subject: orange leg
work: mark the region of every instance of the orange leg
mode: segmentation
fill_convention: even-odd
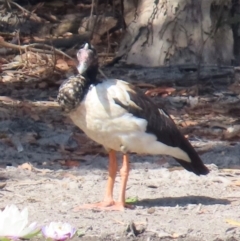
[[[107,185],[104,199],[104,203],[108,204],[106,205],[104,206],[109,206],[114,204],[113,196],[113,192],[116,175],[117,171],[117,167],[116,152],[112,150],[109,153],[109,165],[108,169],[109,173]]]
[[[88,209],[103,208],[108,207],[114,205],[113,194],[114,183],[115,181],[117,170],[117,165],[116,152],[112,150],[109,153],[109,169],[108,167],[109,174],[106,191],[104,199],[104,201],[99,203],[89,204],[82,205],[78,207],[75,208],[74,211],[77,211],[81,209]]]
[[[122,167],[120,171],[121,179],[121,186],[119,199],[119,203],[121,203],[123,207],[125,206],[125,202],[126,188],[129,174],[130,168],[129,162],[129,158],[127,154],[124,154],[123,159],[123,163]]]
[[[117,202],[116,203],[113,199],[113,191],[117,170],[117,164],[116,155],[115,151],[110,151],[109,154],[109,174],[106,191],[104,199],[104,201],[99,203],[91,204],[87,204],[76,208],[73,210],[77,211],[81,209],[102,209],[112,211],[121,211],[125,209],[125,207],[128,208],[132,208],[132,206],[125,203],[125,199],[126,187],[130,168],[129,167],[129,158],[127,154],[124,154],[123,159],[123,163],[122,167],[120,171],[121,179],[121,187],[119,201]]]
[[[133,206],[131,205],[126,204],[125,201],[126,187],[128,179],[130,168],[129,162],[129,158],[127,154],[124,154],[123,159],[123,163],[122,167],[120,171],[121,180],[121,184],[119,200],[118,202],[113,202],[112,205],[110,205],[104,208],[105,210],[118,211],[122,211],[126,208],[133,208]]]

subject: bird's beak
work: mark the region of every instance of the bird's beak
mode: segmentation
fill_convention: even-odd
[[[79,73],[79,74],[83,74],[85,71],[86,73],[86,71],[88,67],[87,63],[85,62],[83,62],[79,64],[77,68]]]
[[[78,51],[77,56],[77,57],[79,64],[77,67],[79,74],[84,74],[87,70],[91,63],[91,56],[89,51],[91,51],[90,49],[90,45],[87,43],[86,43],[83,48]]]
[[[89,49],[89,44],[87,43],[85,44],[83,49],[87,49],[85,50]]]

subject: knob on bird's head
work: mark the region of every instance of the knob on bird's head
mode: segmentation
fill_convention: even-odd
[[[98,62],[97,53],[95,49],[88,43],[86,43],[82,45],[77,54],[77,58],[79,63],[77,68],[78,68],[79,75],[84,73],[91,67],[98,66]]]

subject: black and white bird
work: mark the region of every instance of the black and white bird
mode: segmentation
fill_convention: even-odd
[[[80,206],[79,208],[102,208],[112,210],[122,210],[126,207],[125,198],[126,187],[129,174],[129,153],[133,152],[138,154],[161,155],[167,155],[171,156],[187,170],[198,175],[206,175],[209,171],[200,158],[188,140],[182,135],[173,121],[170,117],[163,109],[159,109],[155,103],[138,89],[129,83],[118,79],[111,79],[100,81],[97,79],[98,67],[98,58],[95,49],[87,43],[77,53],[78,63],[79,61],[78,70],[79,74],[71,77],[61,85],[57,99],[63,110],[67,112],[73,123],[77,126],[90,138],[100,144],[102,144],[109,153],[109,176],[104,201],[99,203]],[[113,200],[113,190],[117,169],[116,152],[123,152],[123,164],[120,170],[121,180],[121,187],[119,200],[117,202]]]

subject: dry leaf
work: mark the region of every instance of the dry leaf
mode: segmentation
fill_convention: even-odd
[[[203,214],[208,213],[208,211],[204,209],[199,211],[198,210],[197,214]]]
[[[11,103],[17,101],[15,99],[5,96],[0,96],[0,101],[6,102],[10,102]]]
[[[73,167],[79,167],[80,166],[80,162],[77,160],[66,160],[62,162],[60,162],[62,166],[65,166],[70,168]]]
[[[41,89],[43,89],[47,87],[47,83],[46,82],[42,82],[38,84],[38,87]]]
[[[166,168],[170,171],[169,172],[175,171],[182,170],[184,169],[180,166],[175,166],[177,167],[172,167]]]
[[[188,120],[181,122],[180,126],[184,127],[193,126],[197,125],[198,123],[199,122]]]
[[[199,102],[199,101],[198,97],[195,97],[189,96],[189,103],[191,108],[193,108],[197,106]]]
[[[69,32],[64,33],[62,36],[65,37],[69,37],[73,35],[73,33]]]
[[[229,225],[230,224],[234,226],[240,226],[240,222],[230,219],[226,219],[226,221]]]
[[[56,68],[57,68],[63,71],[67,71],[69,68],[69,67],[66,61],[62,59],[58,59],[56,64]]]
[[[16,147],[18,152],[22,152],[24,150],[22,145],[20,141],[18,136],[17,135],[13,135],[11,138],[11,140],[12,144]]]
[[[152,84],[146,83],[138,83],[134,84],[134,85],[140,88],[156,88],[156,86]]]
[[[240,186],[240,180],[236,180],[238,181],[234,181],[229,185],[234,186]]]
[[[169,162],[165,159],[167,158],[161,157],[163,158],[158,159],[155,163],[161,166]]]
[[[40,119],[39,115],[38,115],[35,113],[31,113],[30,116],[34,121],[39,121]]]
[[[236,170],[228,168],[224,168],[220,170],[223,172],[235,172]]]
[[[176,239],[174,238],[178,238],[182,235],[175,233],[172,234],[172,238]]]
[[[240,83],[237,81],[233,83],[233,84],[228,87],[228,89],[234,93],[239,95],[240,93]]]
[[[55,98],[54,98],[50,96],[48,98],[49,101],[55,101]]]
[[[20,169],[32,171],[33,170],[33,166],[29,163],[23,163],[23,164],[18,166],[19,170]]]
[[[159,88],[155,88],[150,90],[148,90],[144,93],[149,96],[167,95],[170,95],[176,91],[176,89],[171,87],[157,87]]]
[[[153,214],[155,212],[155,208],[153,207],[152,207],[148,209],[147,212],[149,214]]]
[[[64,7],[65,6],[65,2],[61,0],[54,0],[52,1],[48,1],[44,4],[47,6],[51,6],[55,8],[56,8],[59,7],[57,8]]]
[[[6,183],[0,183],[0,189],[3,189],[6,185]]]
[[[0,119],[8,119],[10,116],[11,111],[8,109],[1,107],[0,108]]]
[[[31,144],[36,143],[37,138],[37,134],[33,132],[28,132],[30,133],[25,133],[27,134],[23,136],[21,140],[24,142],[31,143]]]
[[[240,133],[240,125],[234,125],[236,126],[232,126],[228,127],[226,131],[224,131],[223,136],[224,139],[231,139],[239,135]]]
[[[77,180],[80,178],[70,173],[65,173],[64,172],[63,177],[68,178],[72,180]]]

